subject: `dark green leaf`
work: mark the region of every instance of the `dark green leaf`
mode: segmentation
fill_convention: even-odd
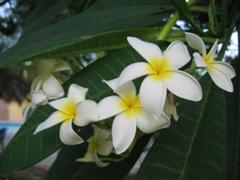
[[[140,1],[136,0],[130,1],[121,0],[117,1],[109,0],[103,0],[101,1],[96,1],[91,7],[80,13],[65,19],[57,23],[46,26],[32,33],[26,34],[20,40],[18,44],[5,53],[0,58],[0,64],[1,66],[12,64],[49,52],[54,51],[60,48],[71,46],[79,42],[90,38],[94,35],[105,33],[117,30],[124,30],[134,28],[138,28],[153,24],[160,21],[165,16],[169,16],[170,11],[166,12],[169,8],[169,6],[165,1],[151,0],[146,0]]]

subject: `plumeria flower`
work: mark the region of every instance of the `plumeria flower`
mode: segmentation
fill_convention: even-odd
[[[206,47],[203,41],[198,35],[191,33],[185,33],[187,42],[188,43],[190,47],[199,51],[202,55],[202,56],[198,53],[196,52],[193,54],[195,63],[197,67],[202,67],[206,68],[206,69],[214,82],[217,86],[229,92],[233,92],[233,85],[231,80],[236,74],[234,68],[229,64],[224,62],[220,62],[215,60],[218,43],[218,38],[215,42],[208,54],[206,52]]]
[[[144,107],[156,115],[160,116],[163,110],[166,98],[167,93],[167,89],[174,94],[178,96],[189,100],[196,101],[201,100],[202,96],[202,90],[200,85],[197,80],[190,75],[182,71],[177,70],[189,62],[190,56],[186,47],[182,42],[176,41],[172,42],[168,47],[164,53],[162,53],[161,49],[156,45],[152,43],[146,42],[134,37],[128,37],[127,39],[129,43],[147,62],[139,62],[128,65],[121,73],[114,89],[118,88],[125,83],[135,79],[142,76],[147,75],[147,76],[143,81],[140,88],[140,99]]]
[[[84,162],[94,162],[100,167],[104,167],[108,165],[109,163],[102,162],[98,156],[99,155],[103,156],[107,156],[110,155],[113,149],[110,130],[99,128],[97,126],[93,126],[94,132],[94,136],[89,139],[88,138],[88,143],[89,143],[87,151],[83,158],[78,159],[77,161]]]
[[[99,102],[100,120],[106,119],[114,116],[112,127],[112,135],[113,145],[117,154],[120,154],[127,150],[133,141],[136,133],[137,127],[144,133],[151,133],[159,129],[168,127],[170,125],[170,121],[166,116],[162,115],[158,119],[146,110],[145,110],[140,102],[139,97],[136,93],[136,89],[134,84],[131,81],[124,84],[120,87],[115,90],[117,95],[110,96],[103,99]],[[112,90],[116,83],[117,79],[109,81],[105,81],[109,86]]]
[[[57,124],[61,123],[59,134],[60,135],[60,139],[64,144],[71,145],[79,144],[83,142],[83,139],[73,130],[72,125],[74,124],[78,126],[84,126],[99,119],[98,106],[94,101],[85,99],[88,89],[77,85],[78,84],[72,84],[69,88],[67,97],[52,101],[48,104],[57,110],[48,117],[45,121],[38,125],[34,133],[35,134],[39,133],[39,132],[51,127]]]
[[[60,82],[57,80],[53,74],[54,73],[62,71],[71,71],[69,64],[63,61],[48,60],[43,60],[38,64],[39,68],[39,72],[41,74],[35,78],[32,83],[31,88],[32,103],[33,107],[35,107],[39,105],[43,105],[47,104],[48,100],[50,100],[58,98],[64,96],[64,92],[63,87],[62,87]]]

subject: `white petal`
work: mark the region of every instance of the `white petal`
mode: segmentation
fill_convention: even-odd
[[[229,63],[214,61],[215,62],[210,65],[215,67],[213,68],[215,68],[220,71],[227,77],[230,79],[231,79],[236,76],[236,73],[234,69]]]
[[[66,121],[62,123],[60,127],[60,139],[62,142],[63,143],[67,145],[75,145],[83,143],[85,141],[73,130],[72,125],[72,121]]]
[[[31,87],[31,91],[39,91],[41,89],[42,85],[42,84],[44,81],[48,76],[45,75],[47,74],[43,74],[38,76],[32,81]]]
[[[117,81],[115,89],[116,88],[117,88],[126,83],[133,80],[138,78],[147,74],[149,74],[148,69],[147,71],[148,64],[143,62],[139,62],[131,64],[124,68],[124,69],[121,73],[118,79],[118,83]]]
[[[122,113],[118,115],[115,118],[113,122],[112,129],[112,133],[113,145],[115,149],[116,153],[116,154],[120,154],[126,151],[132,143],[136,133],[136,119],[134,118],[130,119]]]
[[[46,120],[39,124],[37,128],[36,129],[33,134],[35,134],[39,133],[39,132],[51,127],[62,122],[62,121],[66,120],[62,114],[62,113],[57,111],[53,113],[46,119]]]
[[[88,88],[85,88],[80,86],[76,84],[71,84],[68,91],[68,98],[76,102],[77,103],[81,102],[81,101],[85,100],[87,92],[88,92]]]
[[[78,126],[84,126],[90,123],[98,120],[99,118],[99,109],[97,103],[91,100],[87,100],[80,102],[77,106],[77,112],[76,117],[73,122],[75,124]]]
[[[224,90],[229,92],[233,92],[233,85],[230,78],[226,77],[221,71],[217,70],[210,70],[212,71],[208,71],[211,77],[214,82],[219,88],[224,89]]]
[[[60,111],[68,114],[68,109],[66,109],[67,105],[70,101],[68,98],[60,98],[62,99],[58,99],[50,102],[49,105],[56,109]]]
[[[46,105],[48,103],[48,99],[46,95],[47,94],[45,94],[41,91],[37,91],[39,92],[33,92],[32,95],[32,103],[33,107],[36,107],[38,105]]]
[[[152,59],[162,59],[162,54],[161,50],[156,44],[148,42],[142,41],[142,40],[135,37],[127,37],[127,40],[130,45],[146,60],[148,61]]]
[[[200,101],[202,98],[202,91],[201,87],[199,83],[195,78],[188,74],[182,71],[174,71],[174,75],[169,79],[166,81],[167,87],[172,93],[182,98],[194,101]]]
[[[151,114],[146,111],[145,111],[138,117],[137,118],[137,125],[140,130],[145,133],[152,133],[160,129],[165,128],[170,126],[170,119],[165,116],[161,115],[160,118],[157,119]]]
[[[163,81],[159,81],[152,78],[152,77],[149,76],[144,79],[140,88],[140,92],[139,94],[141,102],[146,110],[147,110],[152,113],[156,116],[159,117],[161,114],[162,113],[166,98],[166,93],[167,91]]]
[[[171,65],[176,69],[178,69],[182,67],[188,63],[189,62],[191,58],[190,56],[187,48],[182,42],[178,41],[173,41],[168,47],[164,53],[164,57],[171,62]]]
[[[208,54],[208,56],[212,59],[214,59],[216,57],[216,53],[218,45],[218,40],[217,38],[213,45],[211,49]]]
[[[92,152],[91,155],[94,162],[100,167],[107,167],[105,166],[109,165],[109,163],[105,163],[100,160],[96,152]]]
[[[189,46],[193,48],[194,49],[198,50],[202,55],[206,55],[206,47],[202,39],[198,35],[191,33],[187,33],[186,31],[185,36],[186,34],[186,40]]]
[[[136,95],[136,88],[133,82],[131,81],[128,82],[124,84],[117,88],[116,87],[117,81],[118,83],[118,78],[115,79],[107,81],[103,80],[103,82],[105,82],[111,89],[115,89],[115,91],[113,92],[117,93],[120,97],[124,99],[127,96],[135,97]]]
[[[116,115],[125,110],[123,109],[121,109],[120,105],[122,101],[118,96],[110,96],[108,97],[107,97],[101,100],[98,105],[99,105],[100,119],[103,120],[101,119],[106,119]]]
[[[114,78],[116,79],[108,80],[103,80],[103,82],[107,84],[113,91],[116,89],[118,78]]]
[[[55,99],[63,96],[64,95],[64,91],[63,88],[59,82],[54,76],[50,75],[49,76],[44,82],[43,81],[42,88],[43,92],[47,95],[49,99]]]
[[[206,67],[207,65],[204,60],[202,56],[198,53],[193,53],[194,61],[195,62],[197,67]]]

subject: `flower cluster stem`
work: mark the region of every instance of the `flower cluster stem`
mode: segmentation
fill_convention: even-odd
[[[176,22],[179,18],[179,14],[177,11],[168,21],[166,25],[164,26],[159,35],[157,38],[157,40],[165,40],[169,34],[172,28],[175,24]]]

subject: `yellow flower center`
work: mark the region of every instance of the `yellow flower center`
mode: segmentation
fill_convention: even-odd
[[[71,121],[75,119],[77,114],[76,111],[77,113],[77,106],[76,102],[75,102],[71,100],[68,100],[70,101],[66,101],[68,102],[64,104],[62,108],[62,117],[60,118],[67,120],[65,121],[70,120],[71,120]]]
[[[203,56],[204,62],[209,66],[206,67],[208,71],[214,71],[216,69],[213,63],[215,60],[209,55],[205,55]]]
[[[142,106],[140,100],[138,96],[132,97],[134,96],[125,96],[123,101],[120,102],[120,107],[123,111],[124,115],[126,115],[128,117],[134,117],[140,115],[142,112]]]
[[[173,72],[170,71],[172,68],[170,61],[166,59],[158,60],[160,59],[152,59],[151,58],[150,63],[147,68],[148,73],[149,71],[150,76],[157,80],[165,80],[169,78],[173,75]]]

